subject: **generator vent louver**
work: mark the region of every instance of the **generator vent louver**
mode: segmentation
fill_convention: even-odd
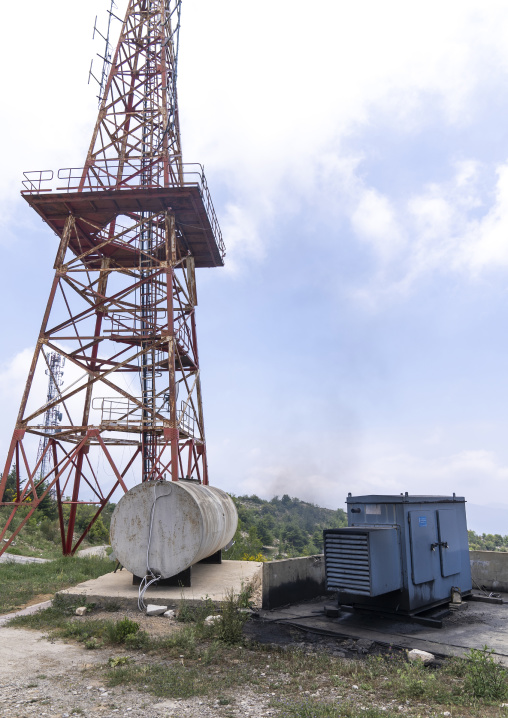
[[[373,597],[400,588],[402,584],[402,576],[400,568],[400,554],[397,528],[392,526],[363,527],[346,527],[338,529],[329,529],[324,531],[325,573],[328,590],[343,592],[356,596]],[[399,565],[394,561],[388,566],[385,558],[391,555],[399,559]]]
[[[370,595],[371,591],[369,560],[369,544],[367,534],[356,533],[352,534],[327,533],[325,537],[326,573],[327,587],[332,590],[336,589],[349,590],[362,595]]]

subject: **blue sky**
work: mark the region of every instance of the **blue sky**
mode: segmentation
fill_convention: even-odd
[[[474,505],[508,506],[507,270],[508,266],[508,9],[504,2],[347,2],[273,0],[266,12],[233,0],[183,0],[179,86],[184,162],[203,161],[228,250],[226,269],[200,270],[198,323],[211,482],[235,493],[289,494],[327,506],[342,506],[347,493],[458,493]],[[5,139],[0,208],[5,337],[0,346],[0,389],[3,399],[0,451],[4,456],[51,279],[56,240],[18,196],[22,171],[82,165],[97,113],[93,87],[86,84],[91,55],[102,48],[90,39],[96,13],[105,17],[106,0],[75,4],[54,0],[42,4],[27,0],[25,43],[2,47],[4,63],[13,64],[3,94],[6,107],[0,118]],[[470,524],[478,530],[490,530],[495,513],[470,513]]]

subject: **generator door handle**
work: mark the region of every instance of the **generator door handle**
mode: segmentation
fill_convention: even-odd
[[[436,542],[431,544],[431,550],[434,551],[436,547],[440,546],[444,548],[449,548],[448,543],[448,542],[444,541],[446,542]]]

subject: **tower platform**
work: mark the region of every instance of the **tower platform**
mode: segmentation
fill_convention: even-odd
[[[40,192],[26,191],[22,193],[28,203],[54,231],[61,238],[66,218],[71,214],[76,218],[76,227],[70,239],[69,248],[77,255],[102,245],[99,250],[88,255],[85,262],[90,269],[100,268],[102,257],[110,257],[117,266],[131,267],[135,258],[139,256],[139,248],[129,244],[128,237],[123,241],[113,240],[104,245],[105,237],[101,232],[116,218],[122,216],[131,217],[142,213],[154,215],[170,211],[174,214],[177,226],[180,231],[178,239],[180,255],[185,256],[188,251],[193,255],[196,267],[210,267],[223,266],[225,251],[220,231],[213,208],[199,184],[189,183],[178,186],[145,188],[141,187],[74,192]]]

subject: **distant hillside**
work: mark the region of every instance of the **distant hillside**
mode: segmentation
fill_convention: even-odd
[[[469,542],[469,546],[470,550],[482,550],[487,551],[508,552],[508,536],[503,536],[499,534],[476,534],[474,531],[468,530]]]
[[[261,499],[257,495],[232,497],[238,510],[239,523],[234,546],[224,554],[224,559],[273,559],[317,554],[323,551],[323,529],[347,526],[347,514],[341,509],[326,509],[284,494],[280,499],[277,495],[269,501]],[[60,535],[56,503],[49,495],[9,548],[8,552],[49,558],[53,558],[61,554]],[[500,534],[479,534],[468,530],[470,550],[508,551],[508,537]],[[110,503],[105,508],[89,534],[83,546],[108,542],[110,522],[115,505]],[[89,523],[95,511],[94,506],[80,505],[77,510],[76,537]],[[15,528],[26,515],[28,508],[19,511],[11,525],[11,529]],[[0,507],[0,527],[5,523],[10,511],[9,506]],[[14,483],[14,475],[11,471],[7,485],[6,496],[8,501]],[[69,508],[67,504],[64,508],[64,521],[67,517]]]
[[[347,526],[347,514],[341,509],[334,510],[322,508],[289,496],[275,497],[269,501],[261,499],[255,495],[250,496],[232,496],[238,511],[239,519],[239,526],[236,534],[234,547],[224,554],[225,559],[260,558],[272,559],[317,554],[323,551],[323,529]],[[469,549],[508,552],[508,537],[497,534],[477,534],[473,531],[468,531]]]
[[[280,498],[276,496],[269,501],[262,500],[257,495],[232,497],[236,505],[239,517],[239,525],[235,538],[235,546],[223,555],[228,559],[239,559],[262,555],[266,558],[281,558],[315,554],[323,552],[323,529],[347,526],[347,514],[341,509],[327,509],[293,498],[286,494]]]

